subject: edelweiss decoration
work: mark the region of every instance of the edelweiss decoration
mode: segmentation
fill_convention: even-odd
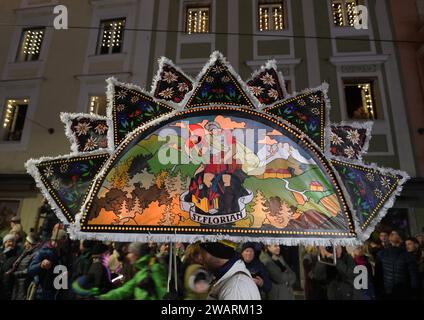
[[[282,74],[278,71],[274,60],[270,60],[272,61],[267,62],[265,66],[261,67],[261,69],[253,74],[251,80],[248,80],[247,83],[251,92],[262,104],[267,105],[271,105],[277,101],[284,99],[288,95],[286,89]]]
[[[393,203],[408,178],[406,173],[362,163],[371,135],[371,122],[330,124],[329,117],[330,103],[327,94],[327,84],[289,96],[286,91],[283,77],[272,60],[253,74],[250,80],[244,83],[220,53],[215,52],[194,81],[165,57],[160,59],[158,72],[149,93],[134,85],[122,83],[113,78],[108,79],[107,97],[108,101],[107,117],[84,114],[62,114],[61,118],[71,142],[71,154],[53,158],[30,159],[26,164],[27,169],[73,238],[125,241],[185,241],[230,239],[236,241],[259,241],[288,244],[336,244],[347,245],[366,240]]]
[[[61,113],[61,119],[65,126],[65,131],[71,142],[71,150],[76,153],[83,152],[92,151],[108,147],[108,122],[106,117],[95,115]]]

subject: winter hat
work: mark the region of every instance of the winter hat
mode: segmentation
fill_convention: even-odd
[[[14,223],[20,223],[21,219],[17,216],[13,216],[15,217],[12,217],[10,221]]]
[[[109,250],[109,247],[105,244],[100,242],[100,243],[95,244],[90,252],[94,255],[100,255],[104,253]]]
[[[256,244],[252,242],[247,242],[243,244],[241,248],[241,252],[242,252],[247,249],[250,248],[256,253],[256,252],[258,249]]]
[[[39,242],[39,238],[37,234],[33,233],[31,233],[26,237],[26,241],[32,245],[33,245]]]
[[[218,258],[225,259],[229,259],[233,258],[236,254],[235,247],[236,246],[233,242],[224,240],[224,241],[215,242],[211,242],[201,243],[200,246],[203,249],[213,256]]]
[[[83,240],[82,243],[83,248],[87,249],[91,249],[95,246],[96,242],[97,241],[89,240]]]
[[[7,234],[3,239],[3,246],[7,241],[12,240],[15,242],[15,236],[12,234]]]
[[[141,257],[150,253],[150,249],[147,243],[133,242],[129,245],[128,249],[128,253],[131,253],[139,257]]]
[[[17,233],[22,236],[23,232],[23,228],[22,225],[18,224],[16,224],[11,228],[10,233]]]

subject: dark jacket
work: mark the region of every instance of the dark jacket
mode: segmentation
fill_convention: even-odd
[[[14,263],[19,256],[18,249],[16,246],[15,248],[10,250],[6,252],[2,251],[0,254],[0,300],[10,300],[11,298],[13,287],[13,279],[10,273],[8,273],[12,268]]]
[[[413,291],[419,289],[419,276],[417,264],[414,258],[408,254],[404,247],[388,246],[379,252],[377,256],[376,267],[376,281],[380,298],[408,299],[412,297]]]
[[[268,300],[294,300],[294,294],[292,286],[296,283],[296,276],[295,274],[281,256],[279,256],[278,260],[274,261],[270,255],[266,252],[262,252],[260,256],[260,260],[265,266],[269,274],[272,283],[272,287],[270,291],[267,295]]]
[[[375,293],[375,289],[373,271],[372,266],[368,257],[364,256],[358,256],[354,258],[354,261],[356,266],[362,266],[366,268],[366,275],[365,273],[367,283],[367,287],[366,289],[362,288],[360,289],[354,288],[354,299],[357,300],[375,300],[376,298]],[[361,276],[361,279],[363,275],[358,273],[359,274],[355,274],[355,276]]]
[[[55,267],[61,263],[59,255],[56,248],[52,247],[50,243],[45,243],[41,248],[36,254],[32,260],[28,269],[28,275],[33,278],[39,284],[36,297],[37,300],[55,300],[57,291],[54,287],[54,280],[57,275],[53,272]],[[50,269],[41,269],[41,262],[46,259],[50,261],[52,265]]]
[[[355,264],[352,257],[344,251],[342,256],[336,260],[336,265],[334,266],[329,265],[319,262],[316,264],[312,271],[312,277],[318,281],[327,283],[327,298],[330,300],[349,300],[353,299],[353,290],[354,270]]]
[[[317,255],[306,253],[303,259],[303,264],[305,281],[304,284],[305,300],[326,300],[327,298],[326,284],[325,281],[320,281],[314,278],[313,270],[318,262]]]
[[[259,259],[255,257],[256,258],[249,263],[244,262],[247,268],[250,272],[252,276],[253,277],[257,276],[263,279],[263,286],[259,288],[262,297],[265,298],[266,294],[270,292],[272,287],[272,282],[271,282],[269,274],[265,266]]]
[[[25,250],[21,255],[16,261],[13,266],[13,273],[12,271],[13,279],[13,285],[12,300],[26,300],[28,287],[31,282],[31,278],[28,275],[28,268],[31,262],[37,253],[38,247],[36,247],[29,250]]]
[[[79,255],[75,261],[73,267],[72,277],[71,280],[72,282],[82,275],[87,275],[89,270],[92,263],[92,255],[90,250],[86,250]]]
[[[110,273],[108,269],[104,266],[100,260],[95,259],[91,264],[87,273],[88,278],[90,283],[92,283],[93,287],[98,288],[100,294],[103,294],[107,292],[112,289],[112,285],[110,277]]]

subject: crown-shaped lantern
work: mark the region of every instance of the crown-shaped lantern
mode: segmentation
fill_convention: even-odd
[[[214,52],[196,79],[192,79],[165,57],[161,59],[150,93],[132,84],[122,83],[113,78],[107,79],[107,117],[88,114],[60,114],[73,151],[69,155],[28,161],[26,168],[73,238],[125,241],[181,241],[212,240],[259,241],[289,244],[353,244],[366,240],[393,203],[408,177],[407,173],[362,163],[362,155],[367,151],[372,122],[331,124],[329,118],[330,102],[327,95],[328,84],[291,95],[287,95],[282,74],[277,71],[275,60],[269,62],[244,82],[219,52]]]

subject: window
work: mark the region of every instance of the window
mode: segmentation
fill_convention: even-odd
[[[91,96],[90,99],[89,106],[89,110],[90,114],[106,115],[106,110],[107,104],[106,97],[104,96]]]
[[[0,233],[6,232],[11,229],[10,228],[10,221],[13,217],[18,215],[19,211],[20,201],[16,200],[11,200],[1,199],[0,202],[0,217],[3,217],[0,221]]]
[[[24,29],[22,33],[19,47],[17,55],[17,61],[31,61],[38,60],[40,55],[41,47],[44,35],[45,28],[33,28],[29,29]]]
[[[332,5],[333,21],[335,26],[340,27],[353,27],[354,25],[355,16],[354,11],[354,7],[358,5],[358,0],[333,0]]]
[[[102,20],[100,24],[100,29],[97,50],[97,54],[105,54],[120,53],[122,52],[124,32],[126,18],[118,18],[118,19]]]
[[[209,33],[210,28],[209,24],[210,20],[210,7],[187,7],[186,12],[186,31],[188,34],[197,33]]]
[[[273,31],[284,30],[287,25],[284,4],[281,0],[277,2],[271,2],[273,3],[268,2],[259,4],[259,10],[258,14],[259,20],[259,31]]]
[[[377,119],[377,114],[375,106],[374,81],[361,81],[359,82],[345,82],[344,87],[346,103],[347,111],[349,118],[358,119]]]
[[[3,128],[2,141],[20,141],[24,127],[29,101],[28,99],[23,99],[21,100],[7,100],[5,109],[3,117]]]

